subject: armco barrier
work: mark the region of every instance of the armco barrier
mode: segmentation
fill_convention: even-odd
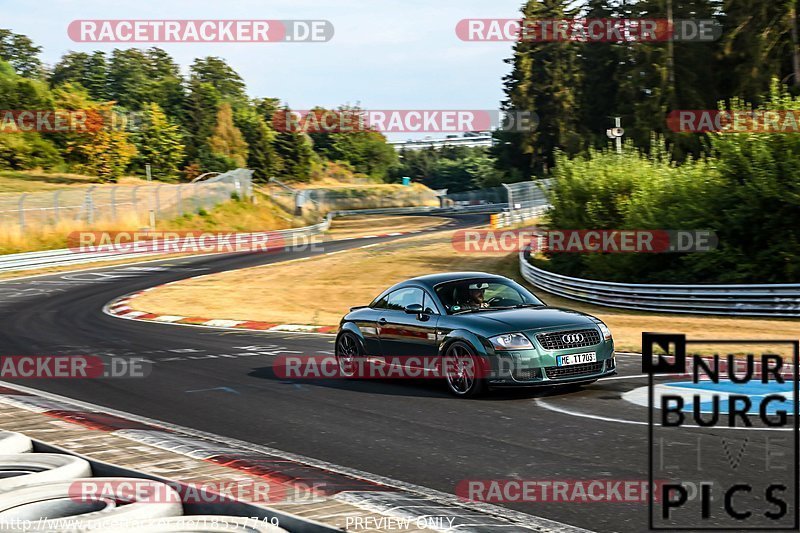
[[[528,251],[522,251],[519,256],[520,274],[532,285],[555,295],[582,302],[617,308],[655,312],[742,316],[787,317],[800,318],[800,284],[706,285],[672,284],[632,284],[590,280],[570,277],[546,271],[530,264]]]

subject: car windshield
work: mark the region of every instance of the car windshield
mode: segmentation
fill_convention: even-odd
[[[496,309],[506,309],[520,307],[528,307],[545,306],[542,302],[524,288],[511,280],[495,279],[466,279],[441,284],[435,288],[436,293],[449,314],[455,314]]]

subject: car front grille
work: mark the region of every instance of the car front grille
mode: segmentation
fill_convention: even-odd
[[[549,367],[545,368],[545,372],[548,378],[553,379],[558,379],[578,376],[595,374],[601,372],[603,367],[603,361],[598,362],[559,367]]]
[[[542,333],[535,335],[538,341],[547,351],[560,350],[592,346],[600,343],[600,335],[598,330],[594,329],[584,329],[580,330],[576,330]]]
[[[530,368],[526,369],[515,369],[513,373],[513,378],[518,381],[528,381],[533,380],[537,378],[537,373],[535,368]]]

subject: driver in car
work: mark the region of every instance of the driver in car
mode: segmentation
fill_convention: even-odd
[[[468,287],[468,292],[469,300],[466,304],[467,306],[481,308],[486,308],[490,307],[489,303],[485,301],[485,291],[488,286],[488,283],[471,283]]]

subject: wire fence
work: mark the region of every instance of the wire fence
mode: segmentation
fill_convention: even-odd
[[[505,187],[494,187],[490,188],[480,189],[454,193],[448,193],[445,197],[449,205],[472,205],[499,204],[508,202],[508,193]]]
[[[314,219],[331,212],[345,210],[380,209],[416,206],[421,207],[439,207],[441,204],[435,191],[418,187],[396,187],[392,189],[384,189],[376,187],[326,188],[301,189],[293,187],[273,178],[267,186],[258,189],[289,214]]]
[[[251,170],[236,169],[203,181],[179,184],[158,184],[133,186],[101,185],[72,189],[65,189],[44,193],[26,193],[11,195],[0,195],[0,226],[25,231],[32,228],[44,228],[65,223],[90,226],[107,223],[127,222],[150,226],[161,220],[170,219],[209,208],[229,199],[235,194],[242,198],[252,195]]]

